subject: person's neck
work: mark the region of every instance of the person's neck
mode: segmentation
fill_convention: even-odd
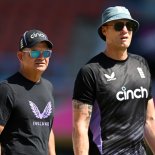
[[[108,47],[104,52],[104,53],[106,56],[111,58],[115,60],[126,60],[128,56],[127,49],[125,50],[112,49],[108,49]]]
[[[35,74],[32,70],[32,72],[20,69],[19,72],[27,79],[33,82],[39,82],[41,78],[41,76],[42,74],[38,72],[35,72]]]

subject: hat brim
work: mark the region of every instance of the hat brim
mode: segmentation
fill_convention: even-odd
[[[113,21],[123,19],[129,20],[133,22],[134,22],[135,26],[133,31],[134,33],[138,30],[139,26],[139,22],[133,19],[125,18],[120,18],[116,19],[113,19],[112,21],[112,19],[105,22],[98,28],[98,33],[101,38],[105,41],[106,41],[106,38],[104,34],[103,36],[102,30],[102,26],[103,26],[107,23]]]
[[[30,44],[30,45],[26,47],[30,48],[41,42],[46,42],[49,49],[52,49],[53,45],[53,43],[48,40],[45,40],[41,39],[39,40],[38,40],[34,42],[32,43],[34,44]]]

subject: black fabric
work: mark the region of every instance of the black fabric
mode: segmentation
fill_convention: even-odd
[[[146,108],[148,100],[152,98],[151,91],[151,77],[147,63],[143,57],[128,53],[128,59],[121,61],[117,61],[107,57],[104,53],[100,53],[89,61],[85,66],[81,68],[77,76],[75,83],[74,90],[73,99],[92,105],[97,102],[100,112],[100,116],[101,120],[100,123],[102,143],[102,155],[112,155],[121,152],[121,154],[126,154],[126,152],[137,155],[135,150],[138,149],[141,154],[138,155],[143,155],[145,151],[142,153],[141,145],[136,145],[142,142],[145,119]],[[134,146],[137,148],[134,150]]]
[[[93,135],[90,129],[89,130],[88,132],[90,133],[88,133],[89,137],[89,155],[99,155],[100,153],[98,148],[92,139],[93,139]]]
[[[54,111],[53,87],[51,83],[43,78],[41,78],[40,82],[36,83],[30,81],[23,77],[20,73],[16,73],[16,74],[12,76],[6,80],[0,83],[0,124],[5,126],[4,130],[2,131],[0,141],[1,139],[1,144],[4,148],[5,154],[8,155],[15,155],[19,154],[24,155],[48,155],[48,142],[49,136],[52,126],[53,117]]]

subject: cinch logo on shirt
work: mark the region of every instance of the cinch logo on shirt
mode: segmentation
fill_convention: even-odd
[[[121,101],[131,99],[147,98],[148,97],[148,93],[147,89],[142,87],[141,85],[141,87],[134,90],[127,90],[125,86],[123,86],[122,89],[122,91],[117,92],[116,97],[119,101]]]

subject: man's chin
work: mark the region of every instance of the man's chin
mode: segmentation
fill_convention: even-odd
[[[46,69],[46,67],[38,67],[34,69],[39,72],[44,72]]]

